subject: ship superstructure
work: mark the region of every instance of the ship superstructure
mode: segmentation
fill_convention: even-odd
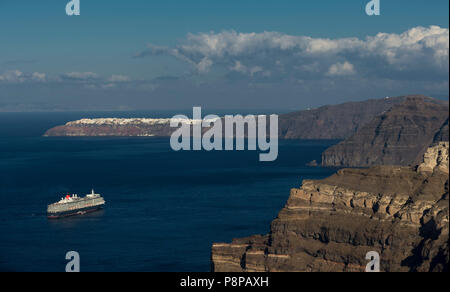
[[[49,205],[47,209],[47,217],[53,219],[71,216],[77,215],[81,215],[85,214],[89,212],[93,212],[103,208],[105,204],[105,201],[101,195],[95,193],[93,189],[92,192],[84,197],[79,197],[75,194],[71,195],[69,194],[62,198],[59,202]]]

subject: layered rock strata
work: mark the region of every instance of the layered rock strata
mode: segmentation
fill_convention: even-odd
[[[349,138],[365,125],[394,106],[405,101],[407,97],[397,97],[378,99],[374,99],[358,102],[351,102],[335,105],[328,105],[318,108],[285,114],[280,116],[279,127],[280,137],[286,139],[330,139],[341,140]]]
[[[448,125],[449,111],[448,104],[440,103],[433,99],[419,96],[409,96],[404,103],[395,105],[392,109],[377,117],[359,130],[350,138],[326,150],[322,156],[322,165],[328,167],[369,167],[377,165],[390,165],[409,166],[418,164],[427,148],[435,142],[448,141]]]
[[[305,180],[301,188],[292,190],[288,202],[271,225],[270,234],[232,240],[232,243],[217,243],[212,246],[212,270],[218,272],[275,272],[279,271],[324,272],[363,272],[367,264],[366,254],[371,251],[379,252],[381,261],[381,270],[386,272],[411,271],[447,271],[449,260],[449,187],[448,164],[448,143],[441,143],[428,151],[422,164],[417,167],[378,166],[368,169],[344,169],[324,180]]]

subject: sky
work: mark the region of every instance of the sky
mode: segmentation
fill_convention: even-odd
[[[422,94],[448,99],[449,83],[449,1],[445,0],[381,0],[381,16],[366,16],[365,7],[369,0],[294,0],[126,0],[81,0],[81,16],[67,16],[64,9],[69,0],[0,0],[0,111],[59,111],[188,109],[197,106],[213,109],[298,110],[329,104],[409,94]]]

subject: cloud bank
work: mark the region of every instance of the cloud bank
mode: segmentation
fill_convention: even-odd
[[[102,76],[99,74],[92,72],[70,72],[53,75],[49,75],[45,73],[35,72],[23,72],[19,70],[11,70],[0,74],[0,84],[19,85],[23,83],[39,83],[51,85],[65,84],[81,86],[92,89],[97,88],[104,88],[102,89],[112,88],[118,85],[127,86],[125,85],[135,86],[141,83],[145,83],[145,80],[132,80],[129,76],[123,75],[112,75],[108,77]]]
[[[412,28],[400,34],[386,33],[380,33],[374,36],[369,36],[364,39],[352,38],[329,39],[304,36],[294,36],[276,32],[250,33],[239,33],[235,31],[226,31],[219,33],[209,33],[189,34],[187,38],[174,47],[165,47],[149,44],[146,49],[135,56],[137,58],[166,55],[190,64],[197,73],[207,73],[216,68],[226,69],[230,73],[238,73],[254,77],[271,77],[275,79],[314,79],[326,77],[340,78],[356,75],[367,78],[385,78],[402,80],[409,79],[432,79],[448,77],[449,53],[449,29],[436,26]]]
[[[37,71],[25,72],[16,62],[11,71],[0,71],[0,100],[6,110],[21,110],[26,104],[36,104],[46,109],[129,109],[184,109],[200,106],[213,108],[250,109],[283,109],[296,110],[354,100],[411,94],[423,94],[441,98],[448,98],[449,82],[449,29],[436,26],[412,28],[402,33],[381,33],[363,38],[344,38],[332,39],[290,35],[277,32],[245,33],[231,31],[189,34],[177,44],[170,47],[151,44],[128,61],[134,65],[138,62],[141,68],[147,65],[141,58],[163,59],[155,63],[167,62],[167,56],[178,60],[176,66],[169,66],[162,73],[148,65],[148,69],[155,78],[149,78],[143,73],[136,77],[137,72],[121,72],[124,68],[117,64],[117,70],[106,75],[95,72],[96,64],[86,64],[82,71],[73,71],[69,68],[62,73],[49,73],[35,65]]]

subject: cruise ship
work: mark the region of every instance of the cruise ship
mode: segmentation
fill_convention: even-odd
[[[79,197],[76,194],[72,195],[69,194],[62,198],[59,202],[49,205],[47,209],[47,217],[50,219],[55,219],[72,216],[79,215],[83,215],[87,213],[96,211],[102,209],[105,204],[105,200],[100,194],[96,194],[93,189],[91,193],[92,194],[88,194],[84,197]]]

